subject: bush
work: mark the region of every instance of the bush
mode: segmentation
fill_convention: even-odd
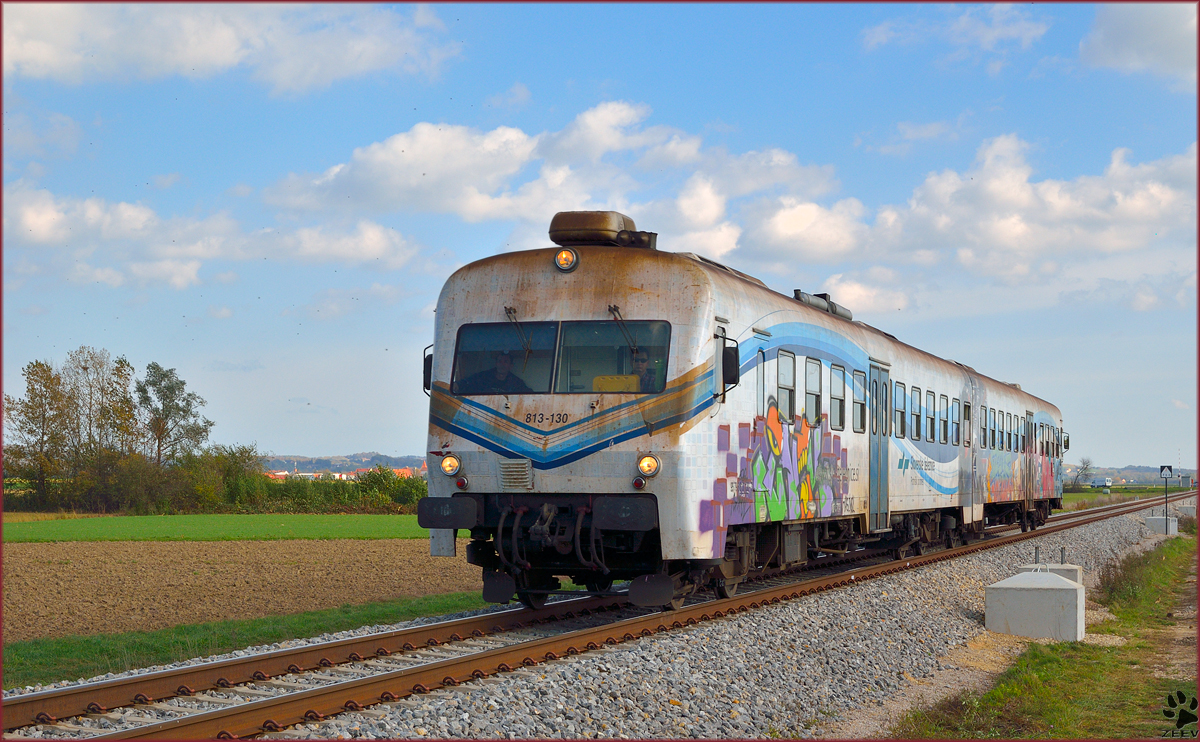
[[[1181,533],[1185,533],[1193,535],[1197,535],[1197,520],[1195,516],[1183,515],[1178,518],[1178,531]]]

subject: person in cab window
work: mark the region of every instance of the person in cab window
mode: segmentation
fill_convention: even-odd
[[[512,372],[514,360],[511,354],[507,351],[497,352],[494,358],[494,368],[485,370],[469,377],[462,382],[460,393],[471,394],[510,394],[531,393],[530,389],[521,378]]]
[[[642,349],[634,349],[632,352],[632,373],[639,378],[639,392],[651,392],[656,390],[655,376],[654,370],[649,367],[649,357],[647,352]]]

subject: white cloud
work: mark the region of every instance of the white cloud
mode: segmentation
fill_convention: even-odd
[[[32,115],[19,111],[5,113],[4,147],[8,156],[25,157],[59,156],[68,158],[77,151],[82,134],[80,125],[65,114],[53,113],[42,115]]]
[[[801,200],[791,196],[784,196],[775,201],[771,207],[760,214],[761,226],[750,230],[758,245],[754,253],[763,253],[779,259],[801,260],[818,263],[833,263],[847,258],[859,248],[869,230],[862,220],[865,212],[864,205],[855,198],[843,199],[828,209],[814,202]]]
[[[409,261],[417,251],[395,230],[365,220],[360,222],[352,234],[329,234],[321,227],[297,229],[294,233],[279,236],[276,243],[279,250],[306,261],[339,262],[352,264],[373,263],[385,269],[399,268]]]
[[[335,165],[318,176],[293,174],[266,190],[265,197],[269,203],[294,209],[362,208],[385,208],[389,210],[453,212],[482,197],[487,198],[521,170],[531,158],[538,140],[515,128],[500,127],[489,132],[481,132],[462,126],[443,124],[419,123],[407,131],[354,151],[349,162]]]
[[[201,264],[198,260],[185,261],[175,260],[161,260],[150,262],[134,262],[129,265],[130,272],[146,284],[165,283],[178,290],[200,283],[198,275]]]
[[[979,149],[974,167],[962,174],[949,170],[931,174],[913,193],[906,206],[891,206],[880,209],[872,235],[872,247],[877,256],[889,251],[933,250],[954,255],[962,265],[975,272],[1016,278],[1035,275],[1035,268],[1049,259],[1086,259],[1089,255],[1138,250],[1157,240],[1195,242],[1196,154],[1195,143],[1185,153],[1149,163],[1130,166],[1126,149],[1115,150],[1103,176],[1082,176],[1073,180],[1032,180],[1033,169],[1024,156],[1029,146],[1013,134],[986,141]]]
[[[715,260],[720,260],[738,247],[738,241],[742,231],[740,227],[730,222],[724,222],[709,229],[694,231],[677,236],[671,235],[665,240],[659,243],[660,248],[678,252],[693,252]]]
[[[876,313],[892,312],[908,308],[910,299],[902,292],[861,281],[850,279],[839,273],[831,275],[822,286],[835,303],[850,308],[851,312]]]
[[[633,215],[654,215],[656,229],[681,232],[707,228],[723,219],[727,200],[772,190],[811,196],[829,191],[834,185],[832,168],[800,164],[794,154],[776,148],[732,155],[722,149],[703,150],[701,138],[661,126],[644,126],[649,107],[611,100],[582,112],[560,131],[531,134],[507,126],[484,132],[457,125],[422,123],[380,142],[355,149],[348,160],[334,165],[321,174],[292,174],[264,191],[268,202],[295,211],[323,210],[454,213],[471,222],[494,219],[537,222],[544,242],[544,225],[557,210],[611,208]],[[642,179],[689,181],[675,196],[657,201],[634,201],[630,195],[646,187]]]
[[[1136,311],[1149,311],[1158,307],[1161,303],[1158,295],[1149,286],[1140,286],[1130,301],[1130,306]]]
[[[429,6],[420,6],[413,21],[386,7],[367,5],[283,5],[69,4],[33,3],[3,5],[3,74],[76,83],[94,80],[179,76],[205,78],[243,66],[278,93],[326,87],[336,81],[385,70],[433,75],[444,60],[458,53],[458,44],[436,41],[433,34],[444,29]]]
[[[208,311],[209,316],[218,319],[229,319],[233,314],[233,310],[226,306],[209,306]]]
[[[181,177],[179,173],[168,173],[170,174],[156,175],[153,179],[156,187],[162,189],[167,189],[177,183]]]
[[[268,229],[247,233],[229,216],[221,212],[202,219],[182,217],[163,218],[146,205],[121,202],[113,204],[98,198],[81,199],[59,198],[44,189],[36,189],[20,180],[5,187],[4,239],[6,248],[17,258],[16,266],[35,265],[32,260],[55,264],[86,256],[91,263],[74,262],[66,274],[71,280],[119,286],[130,276],[145,284],[165,284],[178,289],[202,283],[198,273],[205,261],[263,259],[280,261],[331,262],[389,270],[404,266],[419,250],[395,230],[363,219],[347,232],[334,225],[303,227],[288,231]],[[213,276],[216,282],[227,283],[237,280],[237,273],[229,271]],[[91,265],[103,261],[109,265]]]
[[[1185,402],[1181,400],[1177,399],[1172,399],[1172,404],[1178,409],[1187,410],[1191,407]]]
[[[939,40],[950,46],[952,50],[943,61],[955,62],[967,59],[987,59],[988,74],[997,75],[1006,63],[1007,55],[1014,49],[1027,50],[1050,29],[1046,22],[1033,18],[1025,8],[1008,4],[993,4],[985,6],[970,6],[965,9],[955,5],[940,6],[935,10],[943,15],[931,21],[914,14],[905,17],[891,19],[861,32],[862,44],[868,52],[889,44],[913,44]]]
[[[1182,88],[1193,92],[1197,77],[1197,6],[1192,3],[1139,3],[1135,4],[1102,4],[1098,6],[1094,24],[1088,35],[1080,44],[1081,61],[1095,67],[1111,68],[1124,72],[1147,72],[1174,79]]]
[[[528,102],[531,98],[531,94],[527,86],[522,83],[517,82],[505,93],[492,96],[487,99],[486,103],[490,106],[498,108],[516,108],[521,106]]]

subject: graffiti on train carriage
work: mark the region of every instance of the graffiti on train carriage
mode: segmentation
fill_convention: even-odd
[[[776,398],[768,398],[767,416],[757,416],[752,423],[740,423],[735,446],[729,425],[718,425],[717,450],[726,460],[725,476],[714,480],[712,500],[701,501],[700,528],[702,532],[712,531],[714,548],[723,547],[728,525],[779,520],[800,520],[843,515],[849,512],[850,482],[858,478],[857,468],[848,467],[848,451],[842,447],[842,433],[829,428],[828,415],[822,415],[818,425],[811,426],[803,414],[798,414],[793,424],[780,417]]]

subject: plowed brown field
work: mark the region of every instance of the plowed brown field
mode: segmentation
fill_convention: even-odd
[[[465,563],[465,540],[460,540],[456,559],[430,558],[428,540],[410,540],[325,540],[197,542],[81,542],[4,544],[2,557],[3,643],[39,638],[158,629],[179,624],[269,616],[445,592],[481,591],[481,570]]]

